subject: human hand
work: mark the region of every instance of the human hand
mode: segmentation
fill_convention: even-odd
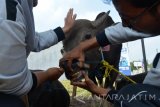
[[[82,71],[82,75],[84,76],[85,81],[79,82],[81,81],[73,82],[75,81],[71,81],[71,85],[77,86],[87,90],[94,94],[98,95],[99,96],[106,96],[108,91],[110,90],[106,89],[105,89],[101,87],[99,87],[90,79],[89,78],[87,74],[83,72]]]
[[[70,31],[74,24],[76,18],[76,14],[73,15],[73,8],[69,9],[69,10],[65,19],[65,23],[63,28],[62,28],[64,33],[65,33],[66,36],[66,32],[67,33]]]
[[[65,71],[61,68],[53,67],[54,68],[49,68],[46,72],[48,76],[48,79],[51,80],[57,80],[64,72]]]
[[[61,68],[52,67],[54,68],[49,68],[49,69],[45,71],[39,70],[36,71],[38,72],[33,72],[35,75],[37,79],[37,87],[46,81],[51,80],[58,80],[58,79],[64,72],[65,71]]]
[[[82,68],[84,64],[84,51],[80,45],[78,46],[69,52],[64,55],[62,59],[60,59],[59,64],[60,68],[61,67],[65,69],[64,70],[66,71],[70,78],[71,76],[72,78],[72,76],[75,72],[72,67],[72,65],[76,59],[77,63],[78,61],[78,65],[76,65],[80,68]],[[65,68],[64,67],[64,63],[65,64]]]

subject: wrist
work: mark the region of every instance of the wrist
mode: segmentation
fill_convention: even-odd
[[[68,28],[64,27],[62,29],[65,35],[69,32]]]
[[[96,37],[94,37],[88,40],[83,41],[85,42],[81,42],[79,46],[80,46],[83,51],[86,51],[94,48],[99,46],[98,42],[97,41]]]
[[[56,33],[58,40],[58,42],[64,40],[65,38],[65,34],[63,30],[64,29],[60,27],[56,27],[58,28],[54,29],[55,34]]]
[[[110,89],[108,87],[107,89],[103,88],[99,88],[97,94],[99,96],[104,98],[104,96],[105,98],[108,93]]]
[[[98,35],[96,35],[96,40],[98,44],[102,47],[106,46],[107,45],[111,44],[108,39],[105,33],[106,32],[103,32]]]
[[[52,68],[49,68],[46,72],[47,77],[50,81],[51,80],[52,74]]]
[[[65,71],[61,68],[49,68],[47,71],[47,76],[49,80],[54,80],[60,77],[64,72]]]
[[[64,73],[64,69],[63,68],[59,68],[59,73],[62,75]]]

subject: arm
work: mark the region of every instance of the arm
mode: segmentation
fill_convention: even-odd
[[[56,29],[43,32],[39,33],[37,32],[35,33],[34,42],[32,45],[32,49],[34,49],[31,51],[35,52],[38,52],[42,50],[46,49],[56,44],[60,41],[64,39],[65,37],[65,35],[61,27],[60,27],[56,28]]]
[[[70,51],[71,52],[66,53],[62,59],[60,59],[60,63],[59,66],[62,67],[63,67],[64,61],[65,63],[67,59],[67,68],[64,68],[68,70],[66,71],[69,71],[71,74],[72,76],[73,70],[71,67],[72,63],[72,60],[77,59],[79,62],[79,66],[82,67],[83,65],[84,59],[85,61],[84,56],[84,52],[95,47],[99,46],[95,37],[93,38],[80,43],[77,47]]]
[[[73,71],[71,67],[72,61],[73,59],[77,59],[80,63],[80,67],[84,66],[83,65],[83,63],[85,59],[84,52],[96,47],[100,46],[103,47],[109,44],[116,44],[125,42],[138,39],[146,37],[149,37],[153,35],[142,34],[144,33],[139,33],[130,29],[126,27],[123,27],[121,23],[118,24],[105,29],[105,31],[104,31],[100,34],[95,37],[92,38],[83,42],[82,42],[75,48],[66,54],[60,61],[60,66],[63,61],[68,60],[68,71]]]
[[[123,27],[122,24],[123,23],[119,23],[113,26],[111,26],[105,29],[105,35],[103,36],[106,36],[108,40],[111,44],[117,44],[126,42],[135,40],[145,38],[156,36],[156,35],[147,34],[139,32],[138,32],[127,27]]]
[[[117,44],[126,42],[135,40],[143,38],[150,37],[154,36],[155,35],[146,34],[138,32],[135,31],[127,27],[123,27],[122,24],[123,23],[119,23],[115,25],[107,28],[101,33],[97,35],[97,36],[90,39],[82,42],[74,49],[72,50],[79,50],[86,51],[99,46],[103,46],[101,47],[111,44]]]
[[[147,74],[143,82],[144,84],[148,84],[152,85],[157,86],[159,87],[160,85],[160,81],[159,83],[160,77],[159,79],[160,75],[160,53],[158,53],[154,59],[153,64],[153,68],[148,72],[147,73]]]
[[[115,25],[107,28],[101,33],[99,34],[95,37],[89,40],[87,40],[81,43],[79,47],[83,48],[81,49],[85,51],[86,51],[99,46],[103,46],[101,47],[111,44],[117,44],[126,42],[135,40],[143,38],[151,37],[155,35],[146,34],[135,31],[127,27],[123,27],[122,24],[123,23],[119,23]]]
[[[51,80],[51,81],[58,80],[59,77],[64,73],[63,69],[59,68],[49,68],[49,69],[45,71],[41,71],[33,72],[36,76],[37,82],[37,87],[42,84],[46,81]]]
[[[119,92],[118,91],[110,89],[111,88],[105,88],[99,87],[90,79],[89,79],[88,75],[83,72],[83,75],[85,80],[82,82],[73,82],[72,80],[71,84],[75,86],[78,86],[79,87],[87,90],[94,94],[95,94],[100,97],[104,98],[109,101],[109,102],[114,103],[114,101],[116,97],[115,95]]]
[[[60,41],[64,39],[65,39],[65,35],[70,31],[75,21],[76,15],[75,13],[73,16],[73,9],[70,9],[67,14],[66,18],[65,19],[65,23],[63,28],[59,27],[55,28],[57,29],[46,31],[47,32],[35,33],[34,43],[33,45],[34,47],[32,51],[36,51],[34,52],[40,51],[56,44]]]
[[[90,79],[86,73],[82,72],[82,74],[85,80],[83,82],[79,81],[76,82],[72,81],[71,80],[71,85],[77,86],[87,90],[94,94],[96,94],[98,96],[105,97],[107,94],[111,89],[110,88],[104,89],[106,88],[99,87]]]

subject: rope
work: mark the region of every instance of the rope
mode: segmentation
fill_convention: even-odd
[[[111,70],[112,70],[118,73],[119,74],[121,74],[124,78],[133,83],[136,84],[136,82],[122,73],[109,64],[107,61],[103,60],[101,62],[103,66],[104,68],[105,66],[105,73],[104,77],[110,77],[110,74]]]

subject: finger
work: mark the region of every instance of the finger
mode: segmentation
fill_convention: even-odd
[[[71,85],[82,87],[86,86],[85,85],[85,83],[83,82],[72,82]]]
[[[88,76],[87,74],[87,72],[86,74],[83,70],[82,73],[83,77],[84,75],[85,80],[90,78]]]
[[[70,17],[70,13],[71,9],[68,10],[70,11],[68,11],[66,16],[64,20],[66,22],[67,22],[69,17]]]
[[[59,68],[59,71],[62,75],[64,73],[64,69],[63,68]]]
[[[67,17],[69,17],[72,10],[71,8],[70,8],[67,14]]]
[[[67,14],[67,18],[70,19],[72,19],[73,13],[73,8],[70,8]]]
[[[70,11],[69,15],[72,17],[73,13],[73,8],[71,8]]]
[[[85,61],[83,52],[82,52],[78,60],[79,61],[79,65],[81,69],[84,65],[84,61]]]
[[[71,80],[70,84],[72,85],[75,84],[79,83],[79,81],[76,82]]]
[[[78,66],[81,68],[83,68],[84,64],[84,61],[83,60],[79,60],[79,62]]]
[[[59,67],[63,67],[62,66],[64,62],[64,58],[61,58],[59,61]]]
[[[72,68],[72,59],[69,59],[67,62],[67,68],[72,74],[74,72]]]
[[[72,81],[77,81],[78,78],[77,77],[79,76],[79,72],[75,73],[72,75]]]

